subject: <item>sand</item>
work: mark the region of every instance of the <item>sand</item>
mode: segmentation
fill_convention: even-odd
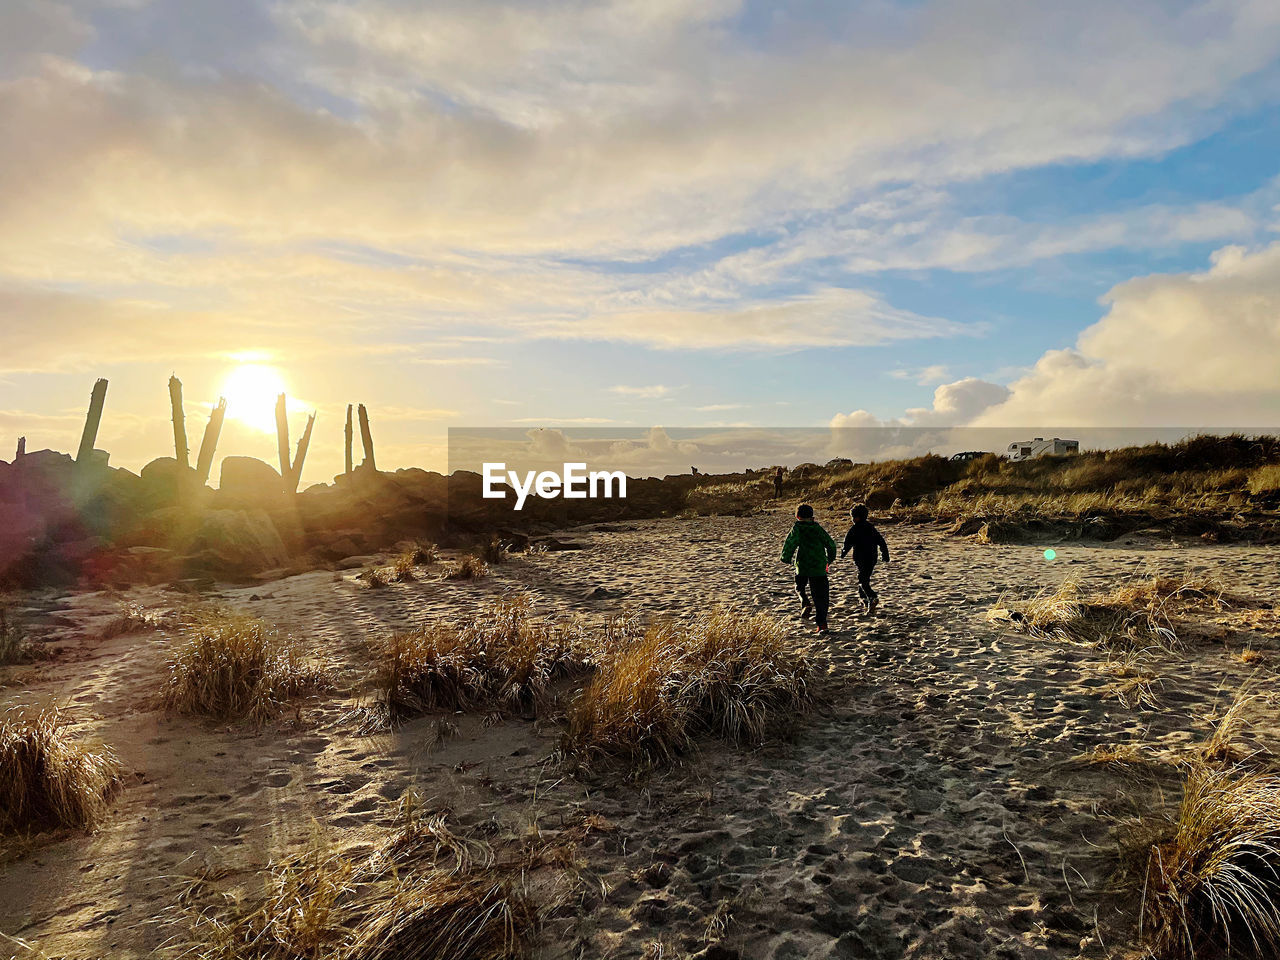
[[[1097,746],[1133,743],[1171,755],[1202,741],[1243,684],[1267,692],[1277,655],[1246,665],[1236,655],[1243,645],[1276,650],[1275,614],[1257,616],[1251,632],[1227,615],[1211,626],[1221,637],[1156,666],[1155,705],[1131,702],[1099,653],[1022,636],[982,618],[993,601],[1075,579],[1101,589],[1151,570],[1208,569],[1228,575],[1234,587],[1274,602],[1280,581],[1273,548],[1178,543],[1137,537],[1110,545],[1056,543],[1057,560],[1045,561],[1042,545],[979,546],[924,527],[884,527],[895,560],[876,571],[883,604],[875,618],[861,615],[852,564],[834,568],[832,634],[811,639],[778,552],[790,518],[768,516],[645,521],[566,531],[584,550],[515,557],[476,583],[430,579],[372,590],[355,580],[356,571],[309,573],[251,588],[221,588],[210,596],[285,627],[333,664],[337,689],[308,697],[263,729],[166,716],[154,706],[169,631],[144,629],[103,640],[100,633],[126,600],[163,612],[184,598],[156,588],[43,598],[42,619],[59,639],[54,662],[12,669],[0,705],[57,700],[84,734],[112,744],[127,769],[127,784],[101,828],[6,842],[0,873],[0,930],[60,957],[145,957],[187,929],[171,908],[181,879],[212,863],[229,869],[228,884],[252,889],[265,862],[305,843],[317,823],[344,847],[363,850],[395,819],[396,799],[412,787],[430,807],[449,809],[457,828],[553,840],[591,815],[603,819],[579,846],[588,881],[550,908],[536,957],[547,958],[677,956],[773,958],[844,957],[1061,957],[1123,955],[1133,939],[1133,899],[1110,894],[1116,820],[1150,804],[1167,785],[1068,762]],[[362,737],[351,709],[368,700],[369,640],[432,618],[460,618],[513,589],[530,591],[545,614],[576,612],[597,623],[623,609],[682,618],[713,602],[776,614],[814,642],[828,702],[783,738],[751,751],[710,743],[685,765],[635,784],[575,779],[549,759],[559,733],[553,723],[456,716],[457,734],[437,742],[438,719],[425,717],[391,732]],[[1273,693],[1256,707],[1274,725]]]

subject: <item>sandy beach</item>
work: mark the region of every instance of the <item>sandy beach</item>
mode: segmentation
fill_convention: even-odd
[[[1203,741],[1241,690],[1253,691],[1257,730],[1276,729],[1275,662],[1280,623],[1274,610],[1212,612],[1183,654],[1151,660],[1145,703],[1134,697],[1102,652],[1029,637],[983,616],[1001,598],[1023,598],[1074,577],[1087,592],[1161,572],[1208,571],[1269,606],[1280,588],[1274,548],[1194,543],[1137,535],[1110,544],[1062,543],[1048,562],[1040,545],[983,545],[924,526],[885,526],[894,561],[876,571],[883,604],[874,618],[860,613],[852,564],[832,567],[832,633],[810,635],[778,553],[790,515],[778,512],[750,517],[683,518],[597,525],[559,533],[583,549],[513,556],[477,582],[443,581],[428,567],[418,580],[369,590],[350,570],[312,572],[252,587],[220,588],[202,598],[242,609],[290,632],[333,668],[334,688],[304,697],[263,728],[168,716],[155,704],[173,631],[161,626],[101,637],[126,602],[159,617],[192,598],[157,588],[23,599],[56,640],[53,660],[10,669],[0,706],[56,701],[82,736],[111,744],[126,769],[126,784],[99,829],[7,841],[0,871],[0,930],[55,957],[143,957],[187,943],[186,915],[176,902],[189,877],[225,868],[197,897],[254,889],[267,862],[304,846],[317,831],[356,856],[397,820],[397,802],[409,789],[456,826],[493,840],[573,837],[581,868],[536,889],[546,923],[534,951],[538,958],[1092,957],[1133,955],[1135,902],[1108,889],[1117,865],[1114,828],[1120,820],[1156,805],[1170,781],[1073,759],[1118,744],[1171,758]],[[558,724],[475,714],[416,719],[389,732],[362,733],[358,708],[369,702],[370,642],[431,619],[461,620],[513,590],[529,592],[540,615],[578,615],[594,625],[625,609],[647,617],[685,618],[712,604],[781,617],[812,645],[824,703],[757,750],[708,743],[683,765],[638,780],[573,776],[554,760]],[[839,537],[839,518],[818,516]]]

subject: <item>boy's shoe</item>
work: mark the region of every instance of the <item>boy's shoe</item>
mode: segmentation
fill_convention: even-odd
[[[814,631],[818,634],[823,634],[829,632],[827,625],[817,625]]]
[[[869,615],[874,613],[878,605],[878,596],[874,596],[868,601],[867,612]]]

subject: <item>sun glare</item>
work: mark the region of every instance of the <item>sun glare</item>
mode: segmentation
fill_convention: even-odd
[[[265,433],[275,432],[274,410],[278,395],[287,391],[280,370],[271,366],[253,363],[243,363],[231,371],[224,380],[220,392],[228,401],[227,415],[247,426]]]

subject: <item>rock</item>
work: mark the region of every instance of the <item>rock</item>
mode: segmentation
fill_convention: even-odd
[[[229,456],[223,459],[220,472],[219,500],[232,501],[237,505],[253,504],[257,505],[277,503],[287,496],[284,491],[283,482],[278,472],[265,462],[255,458],[242,456]]]
[[[167,585],[167,589],[174,592],[195,593],[210,591],[215,587],[215,580],[205,577],[176,579]]]
[[[552,537],[538,538],[534,543],[537,547],[548,552],[572,551],[584,549],[584,544],[573,541],[562,541]]]
[[[162,457],[153,460],[143,467],[140,476],[142,483],[141,488],[143,500],[151,507],[157,507],[169,504],[177,499],[184,486],[195,487],[196,472],[190,467],[183,468],[174,457]]]
[[[200,518],[200,526],[191,543],[192,556],[188,558],[188,567],[205,572],[240,577],[246,577],[264,570],[288,565],[289,553],[269,515],[264,510],[244,510],[219,509],[209,511]]]
[[[361,568],[379,562],[379,557],[375,555],[358,555],[356,556],[348,556],[335,564],[336,570],[347,570]]]

